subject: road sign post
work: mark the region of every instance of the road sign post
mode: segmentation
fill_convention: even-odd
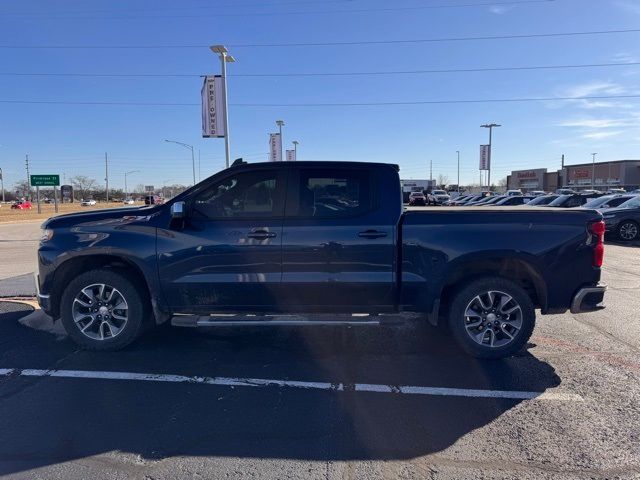
[[[38,213],[41,213],[41,208],[39,191],[39,187],[44,186],[50,186],[54,187],[54,196],[55,212],[58,212],[57,200],[56,195],[56,187],[60,185],[60,176],[57,174],[50,174],[46,175],[30,175],[30,185],[36,187],[36,192]]]

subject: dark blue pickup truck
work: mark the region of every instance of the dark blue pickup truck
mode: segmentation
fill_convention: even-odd
[[[169,321],[178,326],[210,326],[235,324],[370,323],[384,320],[384,313],[419,312],[425,323],[445,323],[462,348],[474,356],[496,358],[511,355],[523,347],[534,329],[536,308],[543,314],[596,310],[603,299],[605,286],[600,284],[604,227],[601,214],[593,210],[526,209],[510,207],[404,210],[397,165],[349,162],[284,162],[260,164],[239,163],[205,180],[165,204],[63,215],[45,221],[39,251],[38,297],[42,308],[54,318],[60,318],[68,334],[81,346],[96,350],[115,350],[130,344],[146,327]],[[272,317],[270,313],[367,313],[371,316],[350,316]],[[219,313],[254,313],[259,315],[238,320]]]

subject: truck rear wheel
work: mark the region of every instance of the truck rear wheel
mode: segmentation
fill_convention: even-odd
[[[471,282],[454,295],[449,314],[449,327],[458,344],[469,354],[478,358],[503,358],[518,352],[522,349],[532,334],[535,323],[535,311],[533,303],[525,290],[513,281],[496,277],[485,277]]]
[[[144,322],[149,316],[149,305],[146,296],[122,273],[109,269],[98,269],[83,273],[70,282],[63,294],[61,301],[61,319],[66,332],[77,344],[89,350],[110,351],[118,350],[128,345],[136,339],[142,331]]]

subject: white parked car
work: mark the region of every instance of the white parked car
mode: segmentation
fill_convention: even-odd
[[[96,201],[92,199],[88,200],[83,200],[80,205],[83,206],[94,206],[96,205]]]
[[[537,196],[543,196],[547,194],[545,191],[539,190],[535,190],[531,192],[530,191],[530,195]]]
[[[123,201],[123,204],[128,205],[134,205],[135,203],[133,199],[132,198],[128,198]]]
[[[515,189],[511,190],[507,190],[506,195],[509,196],[522,196],[523,194],[521,190],[519,189]]]
[[[433,205],[441,205],[450,200],[450,195],[444,190],[432,190],[427,196],[427,203]]]

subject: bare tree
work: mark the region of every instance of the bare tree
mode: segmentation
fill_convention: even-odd
[[[439,174],[437,178],[437,184],[440,188],[444,188],[449,182],[449,179],[447,175]]]
[[[31,188],[29,182],[26,180],[21,180],[21,181],[14,183],[14,189],[16,193],[16,196],[19,197],[31,198]]]
[[[74,190],[79,191],[81,195],[81,199],[86,199],[86,195],[93,189],[96,187],[96,180],[82,175],[77,175],[69,179],[74,188]]]
[[[507,177],[504,177],[498,181],[498,186],[502,188],[506,188],[507,186]]]

